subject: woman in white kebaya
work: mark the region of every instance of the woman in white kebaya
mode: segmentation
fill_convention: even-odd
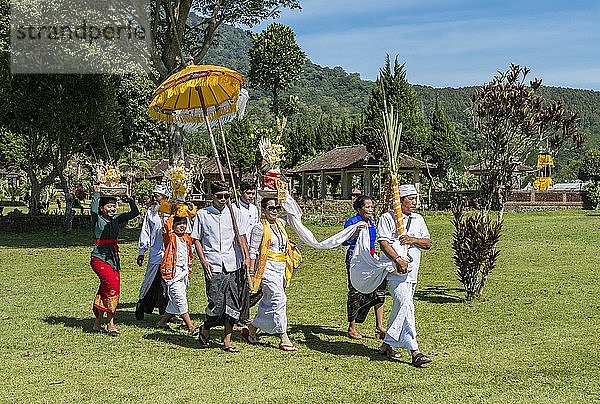
[[[254,285],[253,292],[261,289],[263,296],[258,305],[258,310],[249,327],[242,330],[242,336],[247,343],[256,344],[256,334],[259,329],[268,334],[276,334],[280,337],[279,349],[286,352],[297,352],[297,348],[291,343],[287,333],[287,320],[286,305],[287,301],[285,289],[291,278],[291,271],[286,271],[286,251],[288,247],[288,238],[283,221],[277,217],[281,208],[276,198],[266,198],[261,201],[262,215],[262,220],[253,227],[250,237],[249,247],[250,259],[250,268],[254,268]]]

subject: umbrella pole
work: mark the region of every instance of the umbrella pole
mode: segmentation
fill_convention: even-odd
[[[206,117],[206,112],[203,113],[204,117],[204,120],[208,131],[211,144],[215,158],[220,177],[222,181],[226,181],[225,178],[222,166],[220,161],[218,152],[216,144],[210,123],[207,116]]]
[[[227,204],[231,217],[235,236],[243,258],[243,262],[247,261],[247,244],[240,233],[235,215],[233,211],[230,199],[228,199]],[[209,136],[215,157],[220,176],[222,181],[226,182],[222,166],[220,162],[215,140],[206,112],[204,110],[204,119],[209,135]],[[248,285],[251,291],[253,286],[249,268],[245,266],[246,277]],[[236,192],[235,187],[232,191]],[[246,245],[246,249],[242,247]]]
[[[229,154],[223,127],[222,122],[218,120],[219,127],[220,129],[221,139],[224,147],[226,160],[228,168],[233,189],[234,189],[234,196],[236,205],[239,209],[240,206],[236,189],[235,181],[233,171],[230,162]],[[241,182],[241,177],[240,180]]]

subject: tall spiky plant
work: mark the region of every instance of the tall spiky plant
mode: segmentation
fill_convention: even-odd
[[[466,292],[466,300],[470,301],[480,296],[487,282],[488,275],[495,267],[500,251],[496,248],[502,233],[502,221],[493,220],[492,218],[483,216],[482,212],[477,212],[470,214],[465,214],[462,205],[457,205],[453,210],[454,217],[453,222],[455,229],[453,236],[452,247],[454,251],[453,258],[457,269],[456,273],[458,281],[463,284]]]

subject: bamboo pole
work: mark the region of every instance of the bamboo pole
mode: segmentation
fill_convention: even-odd
[[[230,161],[227,144],[223,127],[221,120],[219,118],[218,122],[220,130],[221,138],[224,148],[226,160],[230,176],[232,187],[234,191],[234,196],[236,205],[239,209],[240,207],[239,201],[236,189],[237,190],[236,186],[233,172]],[[240,180],[241,182],[241,177]]]

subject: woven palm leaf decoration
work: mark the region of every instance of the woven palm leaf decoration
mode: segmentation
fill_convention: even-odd
[[[402,124],[395,113],[392,104],[388,107],[384,94],[384,109],[382,113],[384,126],[380,134],[384,146],[384,150],[387,158],[387,163],[391,178],[390,185],[392,196],[392,205],[396,227],[398,235],[406,234],[406,231],[402,211],[399,191],[398,164],[398,158],[400,150],[402,129]]]

